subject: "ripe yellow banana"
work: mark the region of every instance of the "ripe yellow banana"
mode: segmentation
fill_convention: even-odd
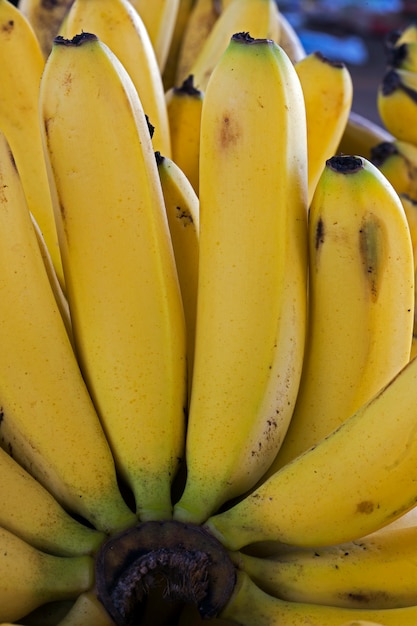
[[[94,568],[92,556],[81,556],[65,557],[52,555],[35,548],[5,529],[0,528],[0,620],[13,622],[22,618],[35,609],[45,603],[72,598],[89,589],[94,584]]]
[[[155,129],[152,140],[154,149],[167,156],[171,155],[169,126],[162,80],[154,50],[143,20],[128,0],[75,0],[60,31],[60,35],[66,38],[72,38],[83,31],[93,33],[114,52],[129,74],[140,97],[144,110]]]
[[[390,69],[384,74],[377,91],[377,106],[380,117],[387,130],[397,139],[417,144],[417,72],[399,69]]]
[[[36,37],[29,23],[22,13],[7,0],[0,0],[0,77],[1,87],[0,110],[0,129],[6,136],[22,181],[28,206],[37,221],[49,250],[62,287],[64,282],[47,174],[43,153],[39,122],[38,92],[40,79],[44,66],[44,59]]]
[[[294,64],[303,59],[307,54],[300,38],[297,32],[288,19],[282,11],[278,11],[279,29],[279,38],[278,43],[284,50]]]
[[[296,404],[287,434],[275,460],[267,472],[268,476],[332,432],[393,378],[409,360],[413,330],[414,290],[414,257],[408,224],[400,199],[390,184],[374,165],[360,157],[336,156],[328,160],[317,186],[309,212],[309,282],[308,337],[304,359],[302,376]]]
[[[223,0],[195,0],[183,32],[178,58],[176,74],[174,82],[174,86],[178,86],[182,84],[190,74],[190,68],[198,55],[214,25],[221,13],[224,4]]]
[[[413,22],[408,23],[401,29],[396,30],[387,36],[387,44],[394,46],[399,46],[405,43],[417,41],[417,23]]]
[[[410,231],[411,240],[412,244],[414,261],[414,267],[415,273],[417,270],[417,198],[411,198],[408,194],[400,193],[399,195],[407,220]],[[416,314],[416,309],[414,313]]]
[[[195,88],[193,78],[191,74],[179,87],[171,88],[166,94],[166,99],[170,132],[172,158],[185,174],[192,185],[197,196],[199,192],[199,170],[200,136],[201,116],[203,100],[203,92]]]
[[[265,559],[239,552],[232,555],[237,567],[246,572],[259,587],[269,594],[291,602],[301,602],[350,608],[385,609],[417,605],[417,592],[414,574],[417,562],[417,526],[376,533],[353,542],[321,548],[288,551]]]
[[[167,91],[176,85],[176,79],[179,57],[185,30],[186,30],[191,13],[195,4],[195,0],[179,0],[179,4],[169,49],[162,75],[163,83],[165,91]]]
[[[378,144],[382,142],[392,142],[394,138],[384,127],[379,125],[362,115],[354,111],[351,111],[337,150],[335,154],[359,155],[367,159],[371,159],[371,149]]]
[[[372,148],[370,159],[372,163],[376,165],[393,186],[395,190],[398,194],[405,194],[410,197],[417,199],[417,146],[408,142],[399,140],[379,143]]]
[[[116,626],[109,614],[97,597],[93,589],[81,593],[76,599],[73,605],[63,619],[58,622],[57,626]]]
[[[199,242],[199,200],[191,184],[179,166],[172,160],[157,153],[157,163],[175,258],[184,309],[187,340],[187,360],[188,380],[191,384],[193,366],[195,335],[198,276]]]
[[[0,342],[2,346],[2,371],[0,383],[0,444],[47,488],[66,508],[83,516],[99,529],[107,531],[122,528],[136,519],[121,497],[117,483],[113,459],[99,420],[84,382],[49,281],[15,164],[4,136],[0,134],[0,183],[2,191],[0,209],[0,252],[1,258],[0,289],[2,296],[2,314],[0,320]]]
[[[279,29],[278,8],[275,0],[232,0],[231,4],[224,9],[212,28],[199,53],[196,57],[188,73],[193,75],[195,87],[204,92],[214,68],[227,47],[231,37],[234,33],[247,32],[254,38],[267,38],[279,42]]]
[[[220,615],[243,626],[341,626],[346,624],[354,626],[370,623],[384,626],[414,626],[417,622],[417,606],[391,609],[354,609],[323,605],[285,601],[270,595],[261,590],[250,578],[245,572],[239,572],[235,590],[228,604]]]
[[[391,67],[397,69],[408,70],[413,72],[417,72],[417,41],[408,41],[388,48],[387,57],[387,64]]]
[[[184,447],[184,404],[186,400],[186,351],[183,307],[161,186],[147,122],[136,91],[126,71],[111,50],[93,34],[84,33],[71,40],[57,39],[45,68],[40,89],[41,108],[47,149],[56,190],[57,221],[76,346],[80,364],[112,449],[118,471],[133,492],[137,509],[142,519],[171,516],[170,488]],[[70,74],[72,87],[64,91],[60,86]]]
[[[57,276],[50,253],[42,233],[32,213],[30,214],[40,250],[44,264],[55,299],[66,328],[69,338],[73,344],[72,324],[71,321],[69,308],[67,299]]]
[[[417,456],[416,425],[416,410],[417,360],[413,360],[380,392],[329,436],[274,474],[246,498],[228,510],[212,517],[206,524],[209,531],[216,536],[230,549],[239,549],[243,546],[258,541],[271,540],[298,546],[314,547],[341,543],[360,538],[384,526],[414,507],[417,500],[417,489],[414,477]]]
[[[180,4],[179,0],[129,0],[132,5],[137,11],[141,17],[145,25],[154,49],[160,71],[162,73],[165,67],[173,35]]]
[[[38,39],[44,58],[47,58],[51,50],[54,37],[57,35],[62,22],[73,0],[54,0],[51,2],[45,2],[45,0],[19,0],[17,5],[20,11],[27,19],[30,23]]]
[[[0,526],[8,530],[40,550],[63,556],[87,554],[96,550],[104,538],[103,534],[80,523],[67,513],[50,493],[0,447]]]
[[[353,93],[353,87],[350,72],[345,64],[338,62],[333,62],[318,52],[312,52],[294,65],[302,87],[305,102],[307,121],[308,175],[308,201],[310,205],[317,183],[327,160],[335,154],[346,126],[351,108]]]
[[[243,493],[252,486],[266,469],[279,448],[293,410],[303,358],[306,308],[306,222],[307,190],[305,113],[301,86],[293,65],[283,50],[272,40],[252,39],[246,32],[233,36],[208,85],[203,104],[200,161],[200,244],[195,357],[186,445],[187,481],[184,492],[174,511],[175,518],[184,521],[201,522],[227,500]]]

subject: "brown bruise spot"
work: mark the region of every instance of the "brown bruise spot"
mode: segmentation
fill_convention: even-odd
[[[238,126],[234,121],[232,117],[225,111],[221,120],[220,127],[219,135],[220,143],[222,149],[226,149],[230,146],[236,144],[240,136],[240,130]]]
[[[366,500],[365,500],[357,504],[357,512],[360,513],[367,515],[372,513],[374,511],[375,505],[372,501]]]
[[[72,84],[72,73],[69,71],[64,74],[64,75],[62,79],[61,84],[64,90],[66,96],[71,92]]]
[[[181,222],[184,227],[185,228],[190,225],[194,223],[193,217],[187,209],[183,209],[179,206],[176,206],[176,219],[177,219]]]
[[[378,297],[380,272],[381,258],[380,251],[384,249],[382,231],[379,220],[372,215],[364,219],[361,227],[359,231],[359,248],[365,274],[369,287],[371,297],[374,302]]]
[[[325,232],[324,227],[324,223],[321,216],[317,222],[317,223],[315,235],[315,246],[316,252],[324,242],[324,236]]]
[[[14,28],[14,20],[8,20],[8,21],[3,23],[1,26],[2,33],[3,32],[8,34],[12,32]]]
[[[386,606],[387,602],[390,598],[389,594],[383,591],[366,591],[356,590],[348,592],[340,593],[339,592],[338,597],[343,600],[347,600],[350,605],[354,604],[358,607],[366,606],[368,608],[380,608]]]

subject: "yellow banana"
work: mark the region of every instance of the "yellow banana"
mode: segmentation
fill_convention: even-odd
[[[57,626],[116,626],[113,620],[98,598],[93,590],[89,590],[81,593],[76,599],[73,605],[65,616],[58,622]]]
[[[174,509],[174,516],[181,521],[200,522],[227,500],[243,493],[253,485],[270,463],[280,445],[293,410],[303,358],[306,308],[306,221],[307,191],[305,113],[301,87],[293,65],[283,50],[272,40],[252,39],[246,32],[233,36],[209,83],[203,103],[200,162],[200,244],[195,355],[186,446],[187,480],[184,493]]]
[[[385,626],[414,626],[417,622],[417,606],[391,609],[356,609],[306,603],[290,602],[276,598],[264,592],[243,572],[239,572],[235,590],[227,605],[221,613],[221,617],[233,620],[243,626],[299,626],[303,625],[314,626],[340,626],[347,624],[354,626],[362,626],[363,622]]]
[[[203,93],[194,86],[193,76],[191,74],[180,87],[174,87],[166,93],[166,99],[170,131],[172,158],[184,173],[192,185],[197,196],[199,192],[199,163],[201,115],[203,100]]]
[[[394,138],[384,127],[379,125],[362,115],[354,111],[351,111],[336,153],[351,155],[359,155],[370,160],[372,148],[378,144],[384,142],[392,142]]]
[[[399,46],[405,43],[417,41],[417,24],[412,21],[406,24],[402,29],[395,30],[387,36],[387,44],[392,45]]]
[[[31,25],[38,39],[44,58],[47,58],[51,50],[54,37],[57,35],[62,22],[73,0],[54,0],[51,2],[45,2],[45,0],[18,0],[18,7],[20,11],[27,19]]]
[[[413,251],[414,263],[414,267],[415,273],[417,270],[417,198],[411,198],[408,194],[400,193],[399,195],[407,220],[410,232],[411,239]]]
[[[416,401],[414,392],[417,384],[417,359],[406,365],[389,384],[330,435],[278,471],[242,501],[227,510],[212,517],[205,525],[228,549],[239,549],[243,546],[258,541],[271,540],[298,546],[313,547],[336,544],[354,540],[378,530],[414,507],[417,500],[417,490],[413,474],[417,457],[417,442],[415,436]]]
[[[75,0],[60,31],[60,35],[66,38],[72,38],[83,31],[93,33],[114,52],[129,74],[139,95],[144,109],[155,129],[152,140],[154,149],[167,156],[171,155],[169,126],[162,80],[154,50],[143,20],[128,0]]]
[[[213,26],[199,53],[196,57],[188,73],[193,75],[195,87],[204,92],[214,68],[227,47],[231,37],[234,33],[247,32],[254,38],[267,38],[279,42],[279,29],[278,8],[275,0],[233,0],[223,11]]]
[[[372,148],[370,159],[372,163],[376,165],[393,186],[395,190],[398,194],[405,194],[410,197],[417,199],[417,146],[406,141],[394,140],[392,141],[379,143]]]
[[[63,557],[48,554],[35,548],[5,529],[0,528],[0,620],[13,622],[22,618],[35,609],[45,603],[71,598],[75,598],[78,594],[88,590],[94,582],[94,569],[92,557],[84,556]]]
[[[385,127],[396,139],[406,141],[413,144],[417,144],[417,72],[399,69],[390,69],[384,74],[377,91],[377,106],[380,117]]]
[[[49,250],[62,287],[64,283],[56,230],[46,168],[44,160],[39,123],[38,93],[40,79],[45,64],[39,44],[29,23],[22,13],[7,0],[0,0],[0,80],[1,84],[0,111],[0,129],[6,136],[19,172],[24,189],[28,206],[37,221]]]
[[[317,187],[309,213],[309,311],[308,336],[299,393],[287,434],[274,462],[266,474],[271,474],[330,433],[390,381],[409,360],[413,329],[414,289],[414,259],[408,223],[401,203],[394,189],[374,165],[360,157],[336,156],[328,160]]]
[[[179,0],[179,4],[168,53],[162,75],[163,83],[165,91],[167,91],[176,85],[176,79],[179,57],[185,30],[186,30],[191,13],[195,4],[195,0]]]
[[[417,72],[417,41],[409,41],[401,44],[398,44],[392,47],[388,48],[387,57],[387,64],[392,68]]]
[[[157,153],[157,163],[168,220],[184,308],[187,340],[187,351],[188,381],[191,382],[193,365],[194,353],[198,275],[199,241],[199,200],[186,176],[177,164],[172,160]]]
[[[0,182],[2,191],[0,209],[0,288],[2,296],[2,314],[0,318],[0,342],[3,350],[0,389],[0,444],[48,489],[60,503],[73,512],[80,514],[101,530],[116,530],[134,521],[135,517],[123,500],[118,489],[113,459],[98,417],[83,379],[49,281],[17,171],[5,138],[0,133]]]
[[[182,37],[178,57],[176,74],[174,82],[174,86],[178,86],[182,84],[190,74],[190,68],[198,55],[214,25],[221,13],[223,6],[223,0],[195,0],[193,6],[186,23]]]
[[[278,43],[284,50],[294,64],[303,59],[307,54],[300,38],[291,23],[283,12],[278,11],[279,29],[279,38]]]
[[[67,299],[57,276],[50,253],[42,233],[32,213],[30,214],[40,250],[44,264],[55,299],[66,328],[69,338],[73,344],[72,324],[71,321],[69,308]]]
[[[0,526],[8,530],[40,550],[63,556],[85,554],[95,551],[104,539],[103,534],[84,525],[77,521],[64,510],[49,492],[2,449],[0,447]]]
[[[133,491],[137,509],[143,519],[171,516],[170,487],[183,452],[184,438],[184,404],[186,397],[185,323],[180,291],[162,191],[146,118],[135,89],[126,71],[111,50],[93,34],[84,33],[70,40],[57,39],[45,68],[40,91],[42,117],[45,129],[45,139],[56,190],[57,221],[76,347],[82,370],[111,446],[119,473]],[[72,88],[63,91],[60,86],[70,71]],[[103,134],[102,128],[114,130]]]
[[[132,5],[137,11],[141,17],[145,25],[154,49],[160,71],[162,73],[165,67],[173,35],[180,4],[179,0],[150,0],[129,0]]]
[[[302,87],[305,102],[307,121],[308,175],[308,201],[310,205],[317,183],[327,160],[335,154],[346,126],[351,108],[353,93],[353,87],[350,72],[345,64],[338,62],[333,62],[318,52],[312,52],[294,65]]]
[[[238,568],[246,572],[259,587],[271,595],[288,601],[327,605],[350,608],[385,609],[417,605],[417,592],[414,574],[417,562],[417,526],[376,533],[349,543],[306,550],[289,551],[266,558],[260,558],[240,552],[232,556]]]

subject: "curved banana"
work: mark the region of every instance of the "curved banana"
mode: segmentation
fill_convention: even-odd
[[[188,380],[191,384],[193,366],[195,337],[198,276],[199,242],[199,201],[191,184],[176,162],[157,153],[157,163],[175,258],[184,309],[187,340],[187,362]]]
[[[417,41],[409,41],[399,44],[398,43],[394,46],[388,48],[387,57],[387,65],[392,68],[417,72]]]
[[[305,102],[307,121],[308,175],[308,201],[310,205],[317,183],[327,160],[335,154],[346,126],[351,108],[353,93],[353,87],[350,72],[345,64],[338,62],[333,62],[318,52],[312,52],[294,65],[302,87]]]
[[[50,284],[14,161],[4,136],[0,134],[0,180],[2,201],[0,205],[0,289],[2,296],[2,313],[0,317],[0,342],[3,350],[0,384],[0,443],[20,464],[43,484],[65,508],[86,518],[98,529],[108,531],[124,527],[136,518],[123,500],[118,488],[113,459],[98,417],[85,384]]]
[[[72,325],[68,303],[67,299],[57,275],[50,253],[38,224],[32,214],[30,214],[33,226],[37,239],[39,247],[52,290],[59,310],[63,320],[69,337],[72,344],[73,344],[73,340]]]
[[[392,142],[394,138],[384,127],[379,125],[362,115],[354,111],[351,111],[338,147],[335,154],[359,155],[369,160],[371,157],[371,151],[373,147],[382,142]]]
[[[176,79],[180,52],[184,36],[192,10],[195,4],[195,0],[179,0],[179,4],[168,53],[162,73],[162,78],[165,91],[167,91],[176,85]]]
[[[186,445],[187,479],[184,493],[174,509],[174,517],[182,521],[201,522],[227,500],[243,493],[252,486],[264,472],[279,448],[293,410],[303,360],[306,307],[306,256],[307,174],[305,114],[301,87],[293,65],[281,48],[271,40],[255,39],[245,33],[232,36],[227,50],[212,75],[203,101],[200,161],[200,244],[195,357]]]
[[[252,38],[266,38],[278,42],[279,38],[279,27],[278,8],[275,0],[233,0],[224,10],[214,24],[201,49],[191,65],[189,73],[193,75],[195,87],[204,92],[214,68],[227,47],[233,33],[248,32]]]
[[[79,594],[74,603],[66,615],[57,624],[57,626],[116,626],[109,614],[92,589]]]
[[[417,199],[417,145],[405,141],[397,140],[379,143],[372,148],[370,159],[373,164],[376,165],[393,186],[396,192]]]
[[[315,547],[342,543],[360,538],[383,527],[414,507],[417,500],[417,489],[414,479],[414,469],[417,461],[416,418],[417,358],[407,364],[387,386],[326,438],[279,470],[242,501],[227,510],[212,517],[205,525],[228,549],[239,549],[245,545],[259,541],[272,540],[296,546]]]
[[[414,626],[417,622],[417,606],[389,609],[347,608],[307,603],[291,602],[276,598],[264,592],[243,572],[239,572],[235,590],[228,604],[221,613],[221,617],[233,620],[243,626],[299,626],[305,624],[309,626],[340,626],[345,625],[356,626],[368,623],[384,626]]]
[[[39,110],[38,101],[39,85],[44,66],[44,59],[36,37],[29,23],[22,13],[7,0],[0,0],[0,80],[1,84],[0,113],[0,129],[6,136],[20,175],[29,209],[37,221],[49,250],[60,283],[64,288],[64,282],[56,229],[39,125]]]
[[[397,139],[409,142],[417,145],[417,72],[399,69],[389,69],[383,77],[377,91],[377,106],[380,117],[387,130]]]
[[[185,174],[192,185],[197,196],[199,192],[199,164],[201,116],[204,93],[195,88],[193,75],[191,75],[178,87],[174,87],[166,93],[166,99],[170,132],[172,159]]]
[[[46,144],[57,195],[57,220],[75,341],[81,368],[111,446],[118,471],[133,493],[137,509],[142,519],[170,517],[171,513],[170,489],[184,446],[184,404],[186,400],[186,351],[183,307],[162,191],[148,126],[140,101],[126,71],[109,48],[93,34],[84,33],[71,40],[57,40],[46,65],[41,84],[40,97]],[[72,88],[63,91],[60,86],[70,71]],[[112,133],[103,133],[103,128],[114,128]]]
[[[180,4],[179,0],[150,0],[129,0],[132,5],[137,11],[143,20],[153,46],[160,71],[162,73],[165,67],[173,35]]]
[[[282,11],[278,11],[279,29],[279,38],[277,43],[284,49],[290,59],[294,64],[302,60],[307,54],[300,38],[291,23]]]
[[[416,273],[417,271],[417,196],[414,198],[412,198],[408,195],[404,193],[400,193],[399,197],[405,213],[410,231],[411,240],[412,244],[414,261],[414,267]],[[417,310],[415,310],[415,315]]]
[[[0,528],[0,621],[16,622],[38,607],[49,602],[73,598],[92,587],[94,580],[94,567],[92,557],[86,556],[65,557],[50,555],[35,548],[5,529]]]
[[[309,286],[308,335],[301,381],[296,404],[287,434],[275,460],[267,472],[268,476],[332,432],[393,378],[409,360],[413,330],[414,290],[414,258],[408,223],[401,203],[395,191],[375,166],[359,157],[337,156],[328,160],[317,187],[309,213]]]
[[[257,585],[267,593],[288,601],[327,605],[350,608],[385,609],[417,605],[417,592],[414,573],[417,565],[417,525],[373,534],[349,543],[310,549],[289,551],[267,558],[260,558],[240,552],[231,555],[238,568],[246,572]]]
[[[27,19],[31,25],[38,39],[45,61],[51,51],[54,37],[57,35],[63,21],[69,8],[74,0],[54,0],[51,2],[45,2],[45,0],[18,0],[18,7],[20,11]]]
[[[181,85],[187,78],[190,74],[190,68],[198,55],[214,25],[221,13],[223,8],[223,0],[195,0],[183,32],[178,57],[176,74],[174,82],[174,86]]]
[[[392,32],[390,37],[388,33],[388,40],[389,45],[399,46],[405,43],[417,41],[417,24],[412,21],[408,23],[402,28]]]
[[[171,155],[169,126],[163,84],[156,57],[149,35],[142,19],[129,0],[74,0],[64,24],[60,30],[60,35],[66,38],[71,38],[82,32],[88,32],[93,33],[114,52],[129,74],[139,95],[143,108],[155,129],[152,139],[154,149],[167,156]]]
[[[40,550],[63,556],[87,554],[95,551],[104,539],[103,534],[82,524],[67,513],[50,493],[9,455],[0,447],[0,526],[13,533]]]

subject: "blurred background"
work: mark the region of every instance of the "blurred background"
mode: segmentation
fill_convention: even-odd
[[[298,33],[307,52],[319,50],[331,59],[343,61],[348,67],[351,73],[354,85],[353,110],[381,124],[376,105],[376,91],[385,71],[386,63],[384,40],[391,31],[402,28],[409,23],[417,22],[417,0],[278,0],[278,6],[287,17]]]

